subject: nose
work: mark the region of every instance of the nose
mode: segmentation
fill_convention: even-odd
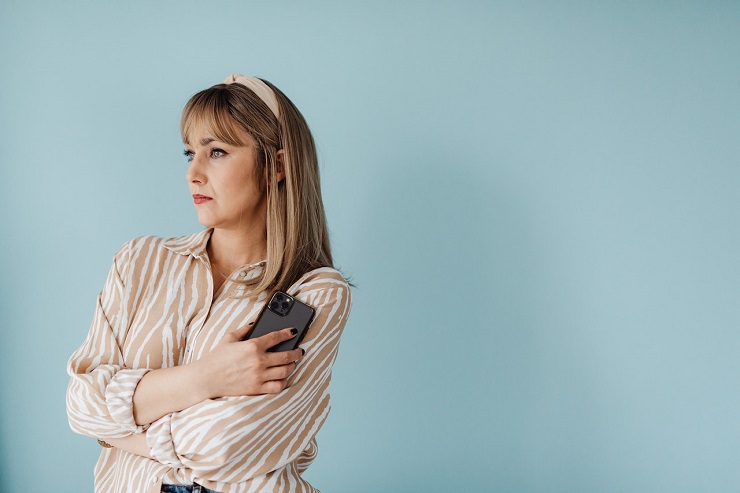
[[[186,174],[186,179],[188,183],[197,184],[204,184],[206,181],[205,176],[202,169],[202,163],[197,154],[192,158],[189,164]]]

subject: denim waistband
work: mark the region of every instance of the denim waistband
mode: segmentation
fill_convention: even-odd
[[[196,483],[192,485],[171,485],[163,484],[160,491],[164,493],[219,493],[217,492],[206,488]]]

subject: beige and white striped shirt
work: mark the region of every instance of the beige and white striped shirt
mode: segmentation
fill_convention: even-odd
[[[214,297],[206,246],[212,230],[207,229],[199,233],[177,238],[142,237],[129,241],[118,251],[99,299],[88,337],[69,360],[68,372],[71,377],[67,394],[67,407],[70,426],[76,432],[102,440],[145,432],[154,459],[145,458],[114,448],[103,449],[95,470],[95,491],[102,493],[159,493],[162,483],[181,484],[197,483],[222,493],[271,492],[317,492],[301,475],[317,455],[315,436],[330,410],[329,384],[340,338],[351,308],[351,292],[345,279],[334,268],[320,268],[305,274],[286,291],[316,309],[315,317],[301,345],[307,351],[282,393],[272,395],[227,397],[205,401],[144,426],[135,425],[131,404],[136,384],[148,370],[184,364],[202,357],[214,348],[226,334],[254,320],[266,302],[268,293],[241,298],[242,285],[227,279]],[[247,279],[260,274],[264,261],[241,268],[236,275]]]

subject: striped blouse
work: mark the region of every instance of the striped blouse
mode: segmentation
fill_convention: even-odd
[[[148,370],[189,363],[209,353],[227,333],[255,320],[267,300],[268,292],[244,298],[242,285],[228,278],[214,296],[206,246],[212,230],[207,229],[199,233],[177,238],[141,237],[127,242],[117,253],[100,296],[88,336],[68,361],[68,372],[71,378],[67,393],[67,410],[71,430],[97,439],[118,438],[145,432],[153,460],[113,448],[103,448],[95,470],[95,491],[103,493],[134,492],[159,493],[162,484],[199,484],[222,493],[271,492],[317,492],[301,475],[318,453],[315,436],[330,410],[329,384],[341,334],[351,308],[351,293],[346,281],[334,268],[320,268],[307,273],[285,291],[316,309],[315,317],[301,344],[307,352],[288,381],[288,387],[279,394],[219,398],[205,401],[142,426],[134,423],[132,400],[137,383]],[[265,261],[242,267],[232,277],[247,279],[260,274]]]

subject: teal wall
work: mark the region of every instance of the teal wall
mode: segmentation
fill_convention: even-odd
[[[0,157],[2,188],[0,255],[0,476],[3,491],[90,491],[98,444],[69,430],[65,415],[66,360],[84,337],[114,252],[126,240],[142,234],[181,235],[199,230],[186,187],[177,119],[189,96],[236,71],[266,77],[284,90],[305,114],[319,143],[325,201],[338,264],[357,282],[354,307],[335,368],[333,410],[320,436],[320,454],[307,475],[323,492],[715,492],[740,490],[740,5],[737,1],[515,2],[175,1],[77,2],[0,1]]]

